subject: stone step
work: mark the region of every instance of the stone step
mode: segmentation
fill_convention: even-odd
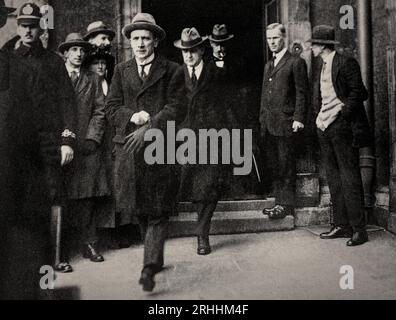
[[[229,211],[216,211],[212,219],[210,234],[226,234],[249,233],[293,230],[295,225],[293,216],[288,216],[284,219],[278,220],[270,220],[267,215],[262,214],[262,206],[259,210]],[[195,235],[195,230],[197,218],[197,213],[183,212],[176,217],[172,217],[170,221],[169,232],[169,237],[176,237],[191,236]],[[226,205],[225,208],[229,208]]]
[[[275,198],[268,198],[266,199],[243,200],[229,201],[219,201],[215,210],[221,212],[234,211],[261,211],[265,208],[272,208],[275,204]],[[193,203],[189,202],[180,202],[178,208],[180,212],[195,212],[195,207]]]

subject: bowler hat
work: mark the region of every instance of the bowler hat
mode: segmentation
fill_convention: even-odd
[[[335,40],[335,31],[333,27],[326,25],[318,25],[313,28],[312,37],[312,39],[308,40],[308,42],[312,42],[312,44],[339,44],[339,42]]]
[[[21,6],[16,19],[18,24],[38,25],[39,24],[42,17],[42,15],[39,7],[35,4],[31,2],[27,2]]]
[[[75,46],[82,47],[88,51],[90,50],[92,46],[86,41],[85,41],[80,33],[71,33],[66,37],[65,42],[61,43],[58,48],[58,51],[63,54],[64,52],[70,48]]]
[[[215,42],[223,42],[231,39],[235,36],[233,34],[229,34],[227,28],[228,27],[224,24],[218,24],[214,25],[212,33],[209,37],[209,40]]]
[[[96,21],[90,24],[89,24],[87,28],[87,32],[84,36],[84,40],[88,41],[89,39],[94,37],[99,34],[105,34],[109,36],[110,37],[110,41],[112,41],[115,36],[116,33],[112,30],[102,21]]]
[[[133,18],[132,23],[127,25],[123,27],[122,32],[125,37],[129,39],[130,37],[131,32],[135,30],[148,30],[154,33],[159,40],[163,40],[166,36],[165,32],[161,27],[157,25],[155,20],[153,16],[151,14],[145,13],[137,13],[135,17]]]
[[[190,49],[202,44],[203,42],[207,40],[208,36],[201,37],[199,33],[196,28],[192,27],[192,28],[184,28],[181,34],[181,39],[174,41],[174,46],[180,49]]]
[[[8,15],[9,14],[15,11],[17,9],[15,8],[5,6],[5,2],[4,0],[0,0],[0,13],[4,14],[4,13]]]

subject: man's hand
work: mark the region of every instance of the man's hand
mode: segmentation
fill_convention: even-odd
[[[140,126],[146,124],[150,119],[150,115],[145,111],[141,111],[141,112],[133,114],[130,120],[130,122],[135,123],[133,124],[138,125]]]
[[[124,146],[124,150],[127,152],[132,153],[136,153],[140,151],[140,150],[144,145],[144,136],[146,132],[151,126],[150,122],[149,122],[132,133],[126,136],[125,139],[126,142]]]
[[[62,145],[61,148],[61,166],[64,166],[68,164],[73,160],[74,156],[74,152],[72,148],[70,146],[66,145]]]
[[[304,124],[298,121],[294,121],[292,127],[294,133],[295,131],[295,133],[304,129]]]

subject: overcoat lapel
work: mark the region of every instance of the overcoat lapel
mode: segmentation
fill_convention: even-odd
[[[77,94],[79,94],[83,92],[86,87],[89,83],[89,80],[87,75],[85,71],[81,70],[79,79],[78,79],[75,90]]]
[[[292,55],[287,51],[279,62],[275,67],[272,72],[271,76],[272,76],[278,72],[286,63],[290,57]]]
[[[333,60],[332,69],[332,82],[335,89],[336,89],[337,78],[340,70],[340,58],[338,53],[336,53]]]
[[[145,82],[144,82],[140,91],[138,92],[137,97],[138,97],[145,92],[148,88],[152,86],[163,77],[166,72],[166,67],[165,62],[161,57],[157,57],[153,62],[152,67],[151,65],[150,71],[148,77]],[[137,68],[136,62],[135,64],[136,68]],[[138,74],[138,72],[135,73]]]
[[[210,66],[208,63],[204,63],[202,73],[199,79],[198,78],[198,83],[196,88],[192,93],[192,98],[194,98],[209,82],[210,84],[211,76],[214,74],[210,72]]]

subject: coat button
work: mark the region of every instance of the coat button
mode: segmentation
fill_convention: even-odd
[[[269,78],[269,81],[272,82],[272,78]]]

